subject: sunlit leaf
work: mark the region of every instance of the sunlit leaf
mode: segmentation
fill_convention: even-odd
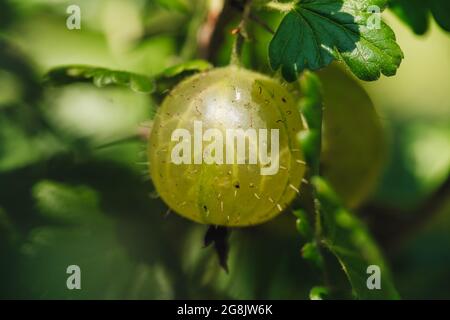
[[[164,70],[161,74],[161,76],[166,77],[172,77],[177,76],[185,72],[199,72],[207,70],[212,68],[213,66],[208,62],[204,60],[192,60],[168,68]]]
[[[195,73],[205,71],[211,69],[213,66],[208,62],[204,60],[192,60],[175,65],[166,69],[157,76],[156,77],[156,85],[157,83],[156,95],[159,100],[162,100],[167,92],[170,90],[177,84],[186,77]]]
[[[329,65],[335,59],[343,61],[358,78],[369,81],[377,80],[381,74],[388,76],[394,75],[402,60],[403,54],[396,42],[394,33],[384,22],[380,21],[379,27],[372,23],[373,16],[372,9],[374,5],[382,11],[386,4],[387,0],[366,0],[362,1],[348,0],[303,0],[295,5],[294,9],[285,16],[277,30],[269,46],[269,56],[271,65],[274,70],[280,69],[286,81],[294,81],[298,74],[306,69],[317,70]]]
[[[131,89],[136,92],[143,93],[151,93],[155,89],[155,85],[153,79],[149,77],[131,72],[111,70],[106,68],[76,65],[64,66],[53,69],[48,72],[45,77],[45,82],[60,85],[76,82],[88,82],[92,81],[97,87],[103,87],[109,85],[117,85],[129,87]]]

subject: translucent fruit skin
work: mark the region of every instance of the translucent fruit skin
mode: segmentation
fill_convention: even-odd
[[[283,211],[298,193],[305,168],[302,154],[296,141],[296,134],[303,129],[300,115],[294,97],[279,83],[275,80],[260,74],[233,66],[220,68],[195,75],[183,81],[174,88],[164,100],[156,115],[149,141],[150,174],[157,191],[170,208],[181,215],[197,222],[206,224],[230,226],[247,226],[262,223],[274,217]],[[189,130],[193,138],[194,121],[202,121],[204,131],[210,128],[219,129],[225,138],[225,129],[269,129],[279,129],[279,171],[273,175],[260,175],[261,164],[205,164],[184,164],[175,165],[171,160],[171,150],[179,141],[171,141],[172,132],[179,127]],[[204,141],[203,148],[210,143]]]

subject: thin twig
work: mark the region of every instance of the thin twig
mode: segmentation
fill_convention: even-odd
[[[263,29],[272,34],[275,34],[275,32],[271,27],[270,25],[266,23],[266,22],[256,15],[250,11],[249,18],[251,20],[263,28]],[[240,11],[242,11],[244,10],[244,6],[240,3],[236,1],[231,1],[230,4],[230,6]]]
[[[247,22],[249,18],[251,10],[251,0],[247,0],[244,5],[244,7],[241,21],[237,29],[237,33],[235,41],[233,46],[231,58],[231,64],[240,65],[240,60],[243,46],[245,39],[248,39],[248,36],[246,28]]]
[[[254,21],[256,23],[262,27],[263,29],[272,34],[275,34],[275,31],[264,21],[260,18],[254,14],[251,13],[249,16],[250,20]]]

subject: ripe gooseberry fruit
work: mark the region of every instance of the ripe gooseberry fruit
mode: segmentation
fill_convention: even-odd
[[[301,118],[294,97],[277,81],[264,75],[235,66],[221,67],[189,77],[177,85],[166,97],[157,111],[149,141],[149,153],[150,173],[156,190],[171,209],[183,216],[200,223],[229,226],[247,226],[262,223],[276,216],[286,208],[299,191],[305,168],[302,154],[296,142],[296,134],[303,129]],[[228,130],[257,130],[260,134],[266,128],[268,136],[266,150],[275,148],[269,132],[278,131],[278,170],[273,174],[261,174],[267,163],[250,163],[250,139],[245,138],[245,163],[238,163],[236,158],[231,162],[199,163],[198,152],[192,144],[199,141],[196,137],[195,125],[201,123],[204,132],[211,128],[216,135],[210,142],[201,141],[203,157],[209,145],[217,141],[219,136],[226,137]],[[186,140],[189,145],[180,155],[190,161],[177,164],[173,161],[173,150],[181,142],[173,137],[174,130],[182,128],[192,139]],[[223,137],[222,146],[214,152],[222,151],[224,159],[230,148],[229,141]],[[232,150],[237,152],[238,142],[232,145]],[[260,150],[261,144],[256,147]]]
[[[323,85],[324,99],[323,129],[321,163],[323,176],[328,180],[347,206],[353,208],[358,206],[368,197],[375,187],[382,170],[386,152],[386,146],[382,126],[371,99],[360,85],[342,70],[335,66],[331,66],[319,72],[319,76]]]

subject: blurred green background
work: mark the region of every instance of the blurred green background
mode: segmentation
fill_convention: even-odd
[[[228,274],[221,269],[212,247],[203,248],[203,237],[208,227],[195,224],[171,213],[154,192],[147,173],[145,139],[131,139],[145,133],[146,123],[153,116],[157,103],[150,95],[135,93],[125,88],[115,87],[97,88],[88,84],[74,84],[57,87],[42,87],[43,76],[50,68],[68,64],[85,64],[154,75],[177,63],[199,57],[209,59],[217,65],[227,64],[231,40],[230,30],[239,22],[230,18],[223,27],[223,34],[213,52],[202,47],[202,34],[208,33],[204,23],[213,16],[219,1],[78,0],[74,1],[0,1],[0,299],[134,299],[221,298],[306,299],[311,288],[319,282],[320,276],[300,255],[301,241],[295,231],[295,218],[287,213],[264,225],[231,231]],[[389,145],[389,157],[376,191],[357,212],[367,223],[384,251],[391,266],[396,286],[402,298],[450,298],[450,186],[448,181],[450,165],[450,36],[433,23],[425,35],[417,36],[389,12],[384,17],[394,30],[406,56],[396,76],[371,83],[361,83],[372,99],[384,126]],[[253,26],[255,40],[245,48],[245,57],[249,67],[268,73],[267,42],[271,35]],[[66,267],[72,264],[80,265],[82,272],[82,290],[66,290]],[[82,30],[68,30],[66,9],[71,3],[81,6]],[[263,17],[276,27],[276,19],[268,15]]]

